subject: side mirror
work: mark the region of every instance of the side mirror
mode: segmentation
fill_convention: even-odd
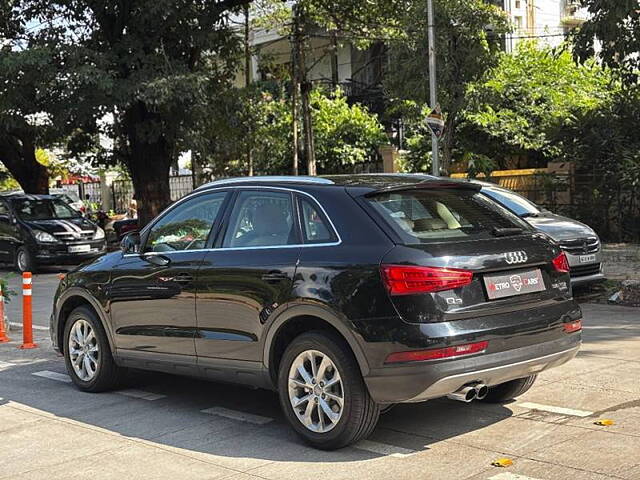
[[[141,240],[139,232],[131,232],[126,234],[121,241],[120,246],[123,253],[128,254],[135,253],[139,253],[140,249]]]

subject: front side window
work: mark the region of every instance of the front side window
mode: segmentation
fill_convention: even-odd
[[[76,218],[80,216],[80,213],[72,208],[67,203],[60,199],[43,199],[29,198],[27,199],[14,199],[13,203],[17,216],[24,220],[39,220]]]
[[[394,193],[385,193],[376,195],[368,199],[373,207],[408,244],[426,243],[436,241],[461,240],[493,237],[495,229],[518,228],[529,230],[527,224],[504,208],[475,191],[444,189],[434,189],[432,190],[413,190]]]
[[[315,205],[307,199],[303,198],[300,202],[301,215],[303,235],[305,243],[326,243],[334,241],[335,239],[329,226],[326,220]]]
[[[244,191],[239,193],[229,220],[229,225],[223,241],[223,248],[264,247],[293,245],[298,243],[293,217],[292,198],[290,193],[250,191]]]
[[[226,192],[218,192],[198,196],[186,201],[170,211],[150,229],[144,252],[164,252],[192,250],[205,248],[210,231],[219,213],[226,196]]]

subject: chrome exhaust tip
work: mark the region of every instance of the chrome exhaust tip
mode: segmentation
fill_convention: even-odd
[[[468,403],[475,399],[477,395],[477,392],[475,386],[465,386],[452,393],[447,395],[447,398],[454,400],[463,402]]]
[[[488,386],[484,384],[477,384],[476,386],[475,384],[476,395],[476,399],[480,400],[484,399],[487,395],[489,391]]]

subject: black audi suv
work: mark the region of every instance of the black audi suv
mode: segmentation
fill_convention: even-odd
[[[11,263],[20,271],[36,271],[40,265],[63,264],[78,264],[83,261],[92,259],[106,252],[106,242],[104,230],[81,214],[65,201],[53,195],[39,195],[19,193],[0,194],[0,262]]]
[[[580,346],[581,310],[572,298],[566,255],[556,245],[508,210],[479,193],[480,186],[465,182],[398,175],[357,175],[318,177],[273,177],[229,179],[206,184],[170,207],[141,231],[124,237],[121,252],[110,253],[69,273],[59,284],[51,320],[51,335],[55,348],[64,354],[67,370],[78,389],[94,392],[115,388],[127,367],[177,373],[277,390],[286,420],[303,439],[319,449],[341,448],[371,434],[383,408],[399,402],[419,402],[444,396],[463,401],[505,402],[529,390],[539,372],[573,359]]]

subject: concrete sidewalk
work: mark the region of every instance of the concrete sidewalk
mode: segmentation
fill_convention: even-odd
[[[640,309],[585,304],[584,346],[578,358],[564,366],[542,374],[533,389],[516,402],[507,405],[463,404],[446,400],[399,406],[384,416],[370,440],[334,453],[306,448],[290,430],[280,412],[275,393],[152,373],[134,373],[124,391],[100,394],[82,394],[69,383],[62,360],[51,351],[44,332],[37,332],[41,349],[18,351],[16,330],[13,343],[0,346],[0,479],[212,479],[424,479],[489,479],[493,480],[562,479],[640,479]],[[509,468],[494,468],[490,463],[505,456],[514,462]],[[614,426],[598,426],[593,423],[602,418],[615,420]]]

